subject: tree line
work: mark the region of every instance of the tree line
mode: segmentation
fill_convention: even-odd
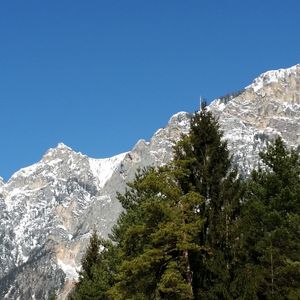
[[[286,148],[282,140],[278,137],[261,155],[261,167],[252,171],[250,178],[242,180],[237,171],[232,165],[230,154],[217,121],[204,106],[201,111],[195,113],[191,120],[190,133],[182,137],[174,147],[174,159],[167,166],[139,171],[124,194],[118,194],[118,198],[124,209],[112,231],[109,240],[104,240],[94,231],[83,259],[79,280],[70,296],[71,300],[88,299],[140,300],[147,299],[250,299],[300,299],[300,158],[298,152]]]

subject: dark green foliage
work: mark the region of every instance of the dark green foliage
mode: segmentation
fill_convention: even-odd
[[[236,97],[237,97],[242,94],[245,90],[246,89],[242,89],[240,90],[235,92],[229,93],[223,96],[219,97],[220,101],[226,104],[230,101]]]
[[[125,193],[117,195],[124,209],[111,233],[111,241],[100,240],[95,231],[91,237],[90,244],[82,261],[82,268],[79,281],[70,299],[129,299],[133,300],[154,299],[250,299],[300,299],[300,160],[298,152],[287,150],[282,141],[278,138],[261,156],[264,167],[252,173],[251,178],[244,182],[240,182],[237,171],[233,169],[226,142],[223,138],[218,123],[211,113],[204,108],[192,117],[190,133],[182,138],[174,148],[174,160],[167,166],[157,169],[151,168],[138,172],[134,181],[128,184],[128,188]]]
[[[128,209],[120,218],[118,225],[114,228],[112,238],[118,245],[121,264],[118,269],[117,281],[109,293],[113,299],[193,299],[191,282],[189,282],[189,267],[188,251],[196,251],[200,247],[193,241],[203,224],[195,212],[203,200],[198,194],[192,192],[184,196],[178,185],[172,171],[167,168],[163,168],[157,171],[152,169],[142,176],[138,176],[124,196],[120,196],[121,203],[126,203]]]
[[[93,272],[93,266],[99,262],[100,256],[100,239],[97,234],[96,230],[94,230],[90,239],[90,243],[85,254],[85,255],[82,260],[82,270],[80,273],[80,277],[82,278],[84,277],[90,280],[92,280],[94,275]]]
[[[202,229],[198,236],[198,244],[202,246],[202,251],[198,252],[192,256],[192,264],[194,277],[193,280],[194,291],[197,297],[208,299],[230,299],[228,287],[233,275],[233,256],[231,248],[235,235],[235,224],[239,211],[241,192],[240,182],[235,171],[230,171],[231,163],[226,141],[222,141],[222,133],[215,118],[203,107],[201,111],[195,114],[191,121],[191,128],[189,136],[184,136],[180,142],[175,146],[175,153],[174,164],[179,182],[184,192],[194,191],[204,197],[204,201],[199,208],[199,216],[203,221]]]
[[[239,259],[241,267],[237,272],[237,278],[233,285],[237,295],[245,295],[245,299],[300,299],[300,179],[300,157],[295,151],[288,151],[279,137],[273,144],[269,146],[266,152],[260,155],[266,167],[253,172],[252,177],[248,184],[248,190],[246,196],[246,200],[242,214],[240,229],[239,254]]]
[[[111,242],[101,239],[94,230],[90,239],[90,242],[86,252],[82,260],[82,269],[79,273],[79,281],[76,285],[74,290],[70,296],[70,300],[89,300],[108,299],[105,292],[113,285],[113,280],[114,270],[117,263],[116,261],[117,257],[115,248]]]

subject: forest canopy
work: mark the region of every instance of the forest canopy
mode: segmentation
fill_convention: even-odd
[[[250,177],[242,180],[233,166],[230,154],[217,121],[204,106],[201,111],[195,113],[191,120],[190,132],[181,139],[174,147],[174,159],[166,167],[142,169],[137,173],[134,181],[129,183],[126,192],[117,196],[124,209],[113,229],[109,240],[101,239],[94,230],[83,259],[79,279],[69,299],[130,299],[134,300],[155,299],[300,299],[300,158],[298,152],[286,148],[283,141],[279,138],[269,144],[265,152],[260,154],[261,167],[253,171]]]

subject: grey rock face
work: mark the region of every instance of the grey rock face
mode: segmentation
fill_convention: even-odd
[[[277,136],[281,136],[288,146],[295,147],[300,144],[300,64],[290,68],[267,72],[261,75],[238,96],[226,103],[220,98],[211,103],[210,109],[219,119],[220,125],[228,142],[229,147],[234,155],[234,160],[245,174],[249,174],[250,169],[257,166],[259,160],[258,153],[265,148],[267,142],[274,139]]]
[[[88,242],[90,232],[94,225],[103,237],[107,237],[122,210],[121,206],[116,197],[116,191],[123,192],[127,182],[133,179],[137,169],[149,166],[158,166],[168,163],[172,157],[172,147],[182,134],[188,134],[191,114],[180,112],[173,116],[166,127],[157,131],[149,142],[140,139],[131,151],[106,159],[94,159],[77,152],[62,144],[50,150],[42,157],[41,161],[14,174],[6,184],[0,179],[0,264],[0,299],[48,299],[53,290],[60,293],[59,299],[65,299],[78,275],[80,260]],[[241,93],[227,99],[216,99],[208,108],[217,116],[235,161],[246,176],[252,167],[258,164],[258,153],[265,147],[267,142],[280,134],[287,144],[294,147],[300,144],[300,64],[289,69],[268,72],[261,75]]]
[[[88,242],[91,229],[95,226],[102,236],[106,237],[115,223],[122,209],[120,204],[116,198],[116,191],[121,192],[125,190],[126,182],[133,179],[138,168],[163,165],[170,160],[173,144],[181,132],[186,132],[187,113],[177,113],[170,121],[167,127],[158,131],[149,142],[141,140],[137,143],[133,150],[107,159],[94,159],[75,152],[70,148],[62,144],[48,151],[39,162],[29,167],[22,169],[13,175],[7,183],[2,185],[0,189],[0,204],[1,208],[0,231],[0,237],[4,246],[0,251],[1,262],[0,291],[0,298],[11,299],[47,299],[53,290],[61,292],[62,300],[78,276],[81,257]]]

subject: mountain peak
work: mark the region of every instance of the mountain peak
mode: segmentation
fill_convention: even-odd
[[[72,148],[71,148],[63,143],[62,142],[58,143],[58,145],[53,149],[61,149],[73,151]]]
[[[67,154],[76,153],[73,149],[63,143],[58,143],[56,147],[48,149],[44,156],[42,157],[45,158],[59,156]]]
[[[256,92],[263,88],[266,85],[270,84],[274,82],[279,82],[280,80],[284,80],[293,75],[294,76],[300,76],[300,64],[297,64],[293,66],[288,68],[275,70],[271,70],[263,73],[256,78],[250,85],[246,87],[246,89],[250,89],[251,88]]]
[[[170,119],[168,123],[169,127],[170,126],[187,127],[189,122],[189,120],[191,116],[191,114],[187,112],[182,111],[173,115]]]

